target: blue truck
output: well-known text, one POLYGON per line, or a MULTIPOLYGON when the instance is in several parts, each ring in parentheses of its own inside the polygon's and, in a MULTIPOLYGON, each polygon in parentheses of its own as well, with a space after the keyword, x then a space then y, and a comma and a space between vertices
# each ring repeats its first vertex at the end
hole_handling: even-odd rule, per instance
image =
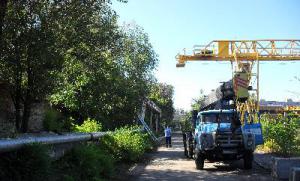
MULTIPOLYGON (((230 97, 228 93, 226 99, 224 96, 224 92, 223 92, 221 98, 207 104, 199 111, 194 111, 192 121, 194 130, 183 134, 185 155, 191 158, 195 158, 196 169, 203 169, 204 167, 205 160, 214 161, 223 161, 244 159, 244 169, 251 169, 252 167, 253 153, 257 145, 263 144, 263 140, 261 128, 261 123, 247 122, 247 116, 246 114, 242 125, 240 115, 236 110, 234 105, 229 105, 230 97)), ((222 92, 226 85, 224 82, 222 92)))

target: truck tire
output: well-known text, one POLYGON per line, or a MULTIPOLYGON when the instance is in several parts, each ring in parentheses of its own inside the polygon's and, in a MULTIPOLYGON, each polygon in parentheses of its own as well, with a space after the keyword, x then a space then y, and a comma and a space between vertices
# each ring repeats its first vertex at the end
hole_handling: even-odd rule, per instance
POLYGON ((197 153, 196 156, 195 160, 196 168, 196 169, 201 170, 203 170, 204 166, 204 161, 205 159, 203 155, 199 153, 197 153))
POLYGON ((244 155, 244 169, 252 169, 253 154, 253 152, 251 151, 247 151, 244 155))

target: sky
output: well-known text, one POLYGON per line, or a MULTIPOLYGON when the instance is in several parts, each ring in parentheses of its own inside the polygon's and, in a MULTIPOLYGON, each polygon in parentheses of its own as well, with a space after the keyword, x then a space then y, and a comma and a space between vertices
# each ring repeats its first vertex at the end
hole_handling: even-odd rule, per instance
MULTIPOLYGON (((227 39, 239 40, 244 39, 300 39, 300 1, 296 0, 128 0, 128 3, 121 3, 113 0, 113 8, 119 16, 119 24, 128 23, 133 23, 141 26, 148 35, 154 49, 159 56, 159 65, 155 73, 157 80, 174 86, 174 104, 175 108, 181 108, 189 111, 192 100, 200 95, 200 90, 207 94, 213 89, 220 85, 220 82, 229 80, 232 76, 232 72, 230 63, 218 63, 188 62, 184 68, 176 68, 176 63, 175 56, 185 48, 190 49, 195 45, 205 45, 214 40, 227 39)), ((295 101, 300 101, 300 94, 295 94, 290 92, 296 92, 300 93, 300 82, 296 82, 295 76, 300 77, 300 61, 287 63, 275 62, 260 63, 260 98, 267 100, 284 101, 290 97, 295 101)))

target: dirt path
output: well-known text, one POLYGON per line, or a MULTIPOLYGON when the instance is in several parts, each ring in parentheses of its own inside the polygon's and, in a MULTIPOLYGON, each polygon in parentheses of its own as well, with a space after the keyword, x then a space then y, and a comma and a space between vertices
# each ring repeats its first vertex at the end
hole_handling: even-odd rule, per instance
POLYGON ((175 134, 172 139, 173 147, 171 148, 159 147, 157 152, 151 155, 152 159, 148 164, 140 164, 136 165, 130 174, 130 180, 135 181, 154 180, 169 181, 177 181, 182 180, 186 181, 193 180, 202 180, 213 181, 217 180, 228 181, 234 181, 238 180, 249 181, 267 181, 272 180, 270 173, 260 167, 254 163, 252 170, 243 170, 243 161, 237 161, 230 164, 216 163, 211 163, 205 162, 204 170, 196 170, 194 160, 188 159, 183 155, 183 146, 182 139, 180 134, 175 134))

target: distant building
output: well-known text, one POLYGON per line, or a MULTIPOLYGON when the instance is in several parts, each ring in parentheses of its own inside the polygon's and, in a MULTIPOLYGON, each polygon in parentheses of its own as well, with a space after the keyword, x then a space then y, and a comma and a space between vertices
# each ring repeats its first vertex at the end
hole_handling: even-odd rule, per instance
POLYGON ((290 99, 288 99, 287 102, 275 101, 269 101, 261 100, 260 103, 260 113, 281 114, 292 112, 300 115, 300 102, 295 102, 290 99))

